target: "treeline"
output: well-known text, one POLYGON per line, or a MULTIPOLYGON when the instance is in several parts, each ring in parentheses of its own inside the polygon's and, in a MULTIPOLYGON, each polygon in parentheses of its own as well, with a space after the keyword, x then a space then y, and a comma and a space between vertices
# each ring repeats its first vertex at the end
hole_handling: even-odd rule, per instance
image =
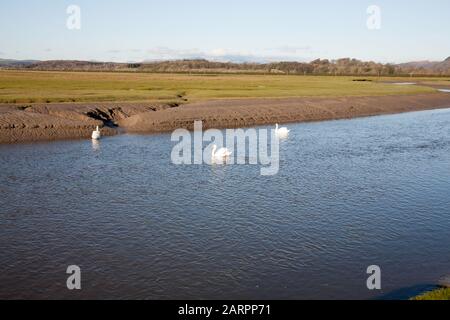
POLYGON ((137 69, 150 72, 198 72, 239 73, 291 74, 314 75, 394 75, 397 71, 394 65, 376 63, 374 62, 365 62, 354 59, 345 58, 332 61, 325 59, 318 59, 309 63, 293 62, 281 62, 261 64, 259 63, 231 63, 215 62, 204 60, 185 60, 144 63, 134 67, 137 69))
POLYGON ((1 68, 61 71, 118 71, 141 72, 174 73, 241 73, 264 74, 321 75, 387 76, 414 75, 434 75, 439 76, 450 75, 450 57, 442 62, 416 62, 401 64, 384 64, 347 58, 334 60, 318 59, 308 63, 296 62, 248 63, 217 62, 201 59, 135 63, 121 63, 60 60, 56 61, 40 61, 21 65, 16 63, 12 66, 5 65, 1 68))

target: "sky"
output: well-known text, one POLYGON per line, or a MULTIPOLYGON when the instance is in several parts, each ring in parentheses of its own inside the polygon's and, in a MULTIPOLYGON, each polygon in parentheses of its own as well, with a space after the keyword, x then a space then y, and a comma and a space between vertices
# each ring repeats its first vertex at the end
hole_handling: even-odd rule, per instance
POLYGON ((317 58, 335 59, 345 57, 393 63, 422 60, 442 61, 450 55, 450 0, 341 0, 161 0, 157 1, 151 0, 0 0, 0 59, 34 59, 41 60, 68 59, 127 62, 190 58, 202 58, 220 61, 250 61, 261 62, 287 60, 292 61, 310 61, 317 58), (76 5, 80 10, 80 18, 67 10, 70 5, 76 5), (379 13, 367 10, 374 5, 380 9, 379 13), (79 22, 80 29, 73 28, 75 22, 79 22), (69 20, 71 28, 67 26, 69 20))

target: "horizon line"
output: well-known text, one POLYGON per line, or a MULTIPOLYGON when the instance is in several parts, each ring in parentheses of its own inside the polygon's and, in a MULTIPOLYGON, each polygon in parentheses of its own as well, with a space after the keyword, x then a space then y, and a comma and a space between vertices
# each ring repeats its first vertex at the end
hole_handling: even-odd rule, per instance
POLYGON ((195 57, 159 59, 152 59, 138 60, 122 61, 90 59, 79 59, 75 58, 65 59, 41 59, 29 58, 25 59, 9 58, 0 58, 0 61, 31 62, 41 62, 62 61, 68 62, 72 61, 81 62, 104 63, 127 64, 146 64, 166 62, 189 61, 203 61, 219 63, 242 64, 265 64, 289 62, 292 63, 303 63, 308 64, 318 60, 323 61, 327 60, 330 62, 334 62, 345 59, 356 60, 362 62, 368 62, 386 65, 396 65, 410 63, 417 63, 421 62, 436 63, 442 62, 448 60, 450 56, 441 60, 432 60, 428 59, 420 60, 409 60, 402 62, 383 62, 375 60, 365 60, 352 57, 326 58, 320 57, 306 60, 284 59, 266 59, 268 60, 260 59, 261 60, 256 59, 252 60, 250 59, 234 60, 216 58, 218 59, 209 59, 205 57, 195 57))

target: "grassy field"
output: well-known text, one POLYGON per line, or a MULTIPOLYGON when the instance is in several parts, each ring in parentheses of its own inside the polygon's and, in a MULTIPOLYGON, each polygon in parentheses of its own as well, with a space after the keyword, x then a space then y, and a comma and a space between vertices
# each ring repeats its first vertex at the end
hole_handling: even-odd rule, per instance
POLYGON ((413 300, 450 300, 450 288, 441 288, 443 289, 439 289, 429 292, 425 293, 412 299, 413 300))
MULTIPOLYGON (((383 83, 384 80, 394 81, 391 79, 367 78, 374 81, 353 81, 357 77, 309 76, 256 75, 203 75, 169 74, 125 73, 62 72, 8 71, 0 71, 0 103, 37 103, 72 102, 129 101, 182 101, 186 99, 190 101, 217 98, 278 97, 298 97, 321 96, 328 97, 337 96, 369 96, 422 93, 433 92, 433 89, 419 86, 400 86, 383 83)), ((414 81, 421 80, 433 83, 433 79, 414 79, 414 81)), ((398 81, 411 81, 411 79, 402 79, 398 81)), ((448 79, 439 79, 441 83, 448 79)))

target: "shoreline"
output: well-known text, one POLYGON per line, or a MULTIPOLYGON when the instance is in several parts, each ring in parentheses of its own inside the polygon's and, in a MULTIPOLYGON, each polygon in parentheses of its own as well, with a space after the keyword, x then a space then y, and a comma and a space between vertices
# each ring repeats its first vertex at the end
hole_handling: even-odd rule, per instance
POLYGON ((450 93, 431 93, 427 94, 326 98, 316 97, 282 98, 242 98, 209 100, 178 105, 178 104, 135 103, 129 102, 42 104, 17 105, 5 104, 0 105, 0 143, 4 144, 71 139, 89 139, 92 132, 97 125, 103 126, 102 135, 107 136, 123 133, 135 133, 139 134, 168 132, 180 128, 192 130, 194 120, 203 120, 205 129, 212 128, 233 128, 263 125, 345 119, 435 109, 450 108, 450 93))

